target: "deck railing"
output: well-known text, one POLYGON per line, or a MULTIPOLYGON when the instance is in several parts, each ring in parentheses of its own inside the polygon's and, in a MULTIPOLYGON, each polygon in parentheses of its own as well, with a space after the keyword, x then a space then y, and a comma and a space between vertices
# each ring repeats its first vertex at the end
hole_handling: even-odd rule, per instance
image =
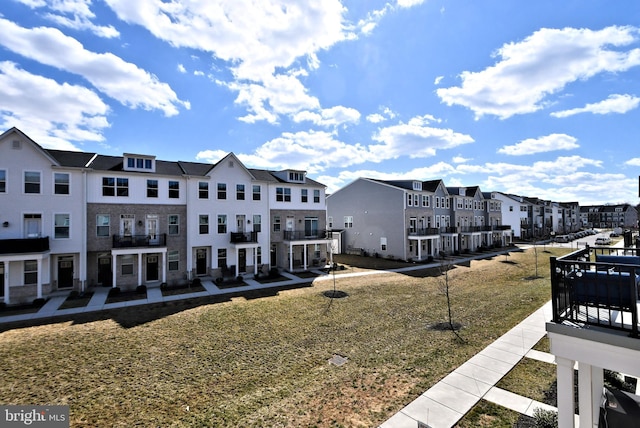
POLYGON ((607 249, 603 252, 587 246, 562 257, 550 259, 553 322, 558 323, 568 322, 580 325, 591 325, 628 332, 632 337, 638 337, 638 283, 640 279, 640 265, 634 264, 633 258, 627 262, 624 257, 636 254, 634 248, 607 249), (620 255, 606 262, 595 261, 598 253, 606 255, 620 255))
POLYGON ((143 247, 159 247, 166 246, 166 234, 159 234, 154 237, 147 235, 113 235, 113 248, 143 247))
POLYGON ((291 241, 321 239, 328 239, 329 235, 327 230, 317 230, 313 231, 284 231, 284 237, 283 235, 285 241, 291 241))
POLYGON ((36 253, 44 252, 49 250, 49 237, 44 237, 42 238, 9 239, 4 239, 0 240, 0 254, 13 254, 36 253))
POLYGON ((440 233, 439 229, 437 228, 425 228, 411 229, 410 227, 407 231, 408 236, 428 236, 439 235, 440 233))
POLYGON ((258 243, 258 232, 231 232, 230 237, 230 243, 258 243))

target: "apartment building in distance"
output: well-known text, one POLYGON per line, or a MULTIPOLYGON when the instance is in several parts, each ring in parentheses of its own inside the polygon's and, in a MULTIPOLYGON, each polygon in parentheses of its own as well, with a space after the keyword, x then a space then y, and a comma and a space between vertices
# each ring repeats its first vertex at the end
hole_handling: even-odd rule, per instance
POLYGON ((325 263, 329 256, 330 241, 326 232, 325 186, 307 177, 304 170, 271 171, 246 168, 232 152, 215 164, 159 160, 153 155, 128 153, 118 156, 44 149, 16 127, 0 135, 0 302, 7 304, 28 303, 58 290, 85 290, 90 287, 103 286, 131 289, 141 285, 184 282, 203 276, 215 278, 251 275, 276 267, 287 270, 305 270, 325 263))
POLYGON ((342 235, 343 251, 363 252, 383 257, 420 261, 446 254, 475 251, 482 247, 507 245, 511 243, 511 231, 509 226, 502 224, 500 200, 491 199, 492 193, 482 193, 478 187, 446 187, 442 180, 423 181, 419 180, 382 180, 367 178, 359 178, 327 197, 328 221, 333 231, 342 235))

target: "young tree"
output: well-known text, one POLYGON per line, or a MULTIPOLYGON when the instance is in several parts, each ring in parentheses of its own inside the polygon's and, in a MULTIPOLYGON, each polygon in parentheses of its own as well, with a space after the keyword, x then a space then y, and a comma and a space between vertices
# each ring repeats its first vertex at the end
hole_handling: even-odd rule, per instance
POLYGON ((453 321, 453 316, 451 298, 452 280, 448 272, 454 268, 452 264, 443 258, 440 265, 440 290, 446 298, 447 312, 447 319, 448 327, 461 342, 466 342, 460 335, 458 331, 462 325, 453 321))

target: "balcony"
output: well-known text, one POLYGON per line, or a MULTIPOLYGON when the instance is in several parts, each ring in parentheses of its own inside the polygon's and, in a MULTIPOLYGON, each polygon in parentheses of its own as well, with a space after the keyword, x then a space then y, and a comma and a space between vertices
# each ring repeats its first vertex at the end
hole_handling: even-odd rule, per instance
POLYGON ((633 337, 638 337, 638 287, 640 280, 640 259, 637 248, 604 248, 592 249, 587 247, 559 258, 551 258, 551 282, 553 322, 558 324, 569 323, 573 325, 594 326, 626 332, 633 337))
POLYGON ((492 231, 502 231, 511 230, 511 226, 509 225, 492 225, 491 228, 492 231))
POLYGON ((407 230, 407 235, 410 236, 438 236, 440 232, 438 228, 429 228, 411 229, 411 228, 407 230))
POLYGON ((241 243, 258 243, 258 232, 231 232, 230 237, 230 242, 234 244, 241 243))
POLYGON ((49 240, 48 236, 43 238, 10 239, 0 240, 0 254, 16 254, 39 253, 49 251, 49 240))
POLYGON ((317 230, 315 231, 284 231, 284 241, 299 241, 308 240, 329 239, 329 235, 328 231, 324 230, 317 230))
POLYGON ((439 228, 440 233, 443 234, 457 234, 458 232, 457 227, 451 226, 447 226, 449 227, 443 227, 439 228))
POLYGON ((113 235, 113 248, 121 248, 144 247, 166 247, 166 234, 158 234, 154 239, 149 235, 113 235))

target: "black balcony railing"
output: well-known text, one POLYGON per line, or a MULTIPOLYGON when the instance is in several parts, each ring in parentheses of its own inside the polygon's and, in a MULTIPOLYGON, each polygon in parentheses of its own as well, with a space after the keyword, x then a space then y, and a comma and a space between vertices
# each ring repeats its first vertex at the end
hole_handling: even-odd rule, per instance
POLYGON ((284 235, 283 237, 285 241, 313 240, 314 239, 328 239, 329 235, 327 230, 316 230, 314 231, 284 231, 284 235))
POLYGON ((166 246, 166 234, 159 234, 154 237, 147 235, 113 235, 113 248, 143 247, 161 247, 166 246))
POLYGON ((442 227, 439 229, 441 234, 453 234, 458 233, 457 227, 451 226, 447 227, 442 227))
POLYGON ((411 228, 407 230, 408 236, 430 236, 439 235, 440 232, 438 228, 427 228, 411 229, 411 228))
POLYGON ((477 233, 482 231, 483 230, 483 226, 459 226, 458 229, 459 233, 477 233))
POLYGON ((49 240, 48 236, 43 238, 10 239, 0 240, 0 254, 14 254, 37 253, 48 251, 50 249, 49 244, 49 240))
POLYGON ((230 243, 258 243, 258 232, 231 232, 230 237, 230 243))
POLYGON ((492 225, 492 230, 497 231, 501 231, 510 230, 512 226, 508 225, 492 225))
POLYGON ((601 251, 586 247, 559 258, 551 257, 550 262, 553 322, 558 323, 568 322, 579 325, 584 324, 625 331, 638 338, 638 274, 640 274, 640 263, 635 248, 602 249, 607 251, 601 251))

